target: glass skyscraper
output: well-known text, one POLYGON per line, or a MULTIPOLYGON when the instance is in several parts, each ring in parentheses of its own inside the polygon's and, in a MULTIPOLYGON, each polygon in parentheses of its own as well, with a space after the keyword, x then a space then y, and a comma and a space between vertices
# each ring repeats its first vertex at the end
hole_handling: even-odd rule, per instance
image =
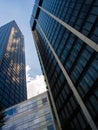
POLYGON ((49 101, 47 96, 47 92, 45 92, 43 93, 38 95, 30 99, 16 105, 3 111, 2 116, 4 115, 4 119, 3 117, 2 120, 0 120, 2 122, 2 126, 1 129, 4 130, 56 130, 50 106, 49 101))
POLYGON ((36 47, 40 61, 43 72, 46 80, 49 91, 50 97, 59 127, 59 129, 66 130, 64 129, 71 130, 97 130, 98 126, 98 43, 97 45, 98 39, 98 0, 58 0, 35 0, 35 4, 33 10, 31 18, 30 23, 34 38, 36 47))
POLYGON ((16 104, 27 99, 26 81, 25 66, 25 57, 24 42, 24 38, 22 34, 15 21, 11 21, 11 22, 1 27, 0 28, 0 105, 2 109, 4 109, 11 106, 16 104))

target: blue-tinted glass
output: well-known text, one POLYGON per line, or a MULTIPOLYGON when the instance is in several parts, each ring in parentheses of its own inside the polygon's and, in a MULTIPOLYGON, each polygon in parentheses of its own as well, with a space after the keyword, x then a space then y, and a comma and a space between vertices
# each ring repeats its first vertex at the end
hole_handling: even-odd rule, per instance
POLYGON ((46 128, 49 130, 54 130, 54 129, 53 125, 51 125, 46 128))

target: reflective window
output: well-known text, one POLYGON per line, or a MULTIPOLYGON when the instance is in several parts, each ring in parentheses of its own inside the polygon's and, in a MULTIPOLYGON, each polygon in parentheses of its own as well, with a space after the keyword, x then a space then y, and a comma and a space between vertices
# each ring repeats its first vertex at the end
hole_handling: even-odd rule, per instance
POLYGON ((53 125, 51 125, 46 127, 48 128, 46 129, 50 130, 54 130, 54 129, 53 125))

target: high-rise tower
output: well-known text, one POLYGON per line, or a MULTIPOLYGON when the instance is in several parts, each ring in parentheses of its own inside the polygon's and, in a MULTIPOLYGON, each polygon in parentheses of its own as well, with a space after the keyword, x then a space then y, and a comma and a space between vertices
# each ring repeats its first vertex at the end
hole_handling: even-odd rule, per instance
POLYGON ((38 54, 43 71, 45 76, 49 91, 50 96, 56 115, 57 119, 60 129, 66 130, 72 130, 70 129, 79 130, 97 130, 98 124, 98 43, 97 45, 98 39, 98 0, 83 0, 79 1, 73 0, 35 0, 35 3, 30 22, 38 54))
POLYGON ((0 28, 0 104, 3 109, 4 109, 11 106, 16 104, 27 99, 26 82, 25 65, 25 57, 24 42, 24 38, 22 34, 15 21, 13 21, 1 27, 0 28))

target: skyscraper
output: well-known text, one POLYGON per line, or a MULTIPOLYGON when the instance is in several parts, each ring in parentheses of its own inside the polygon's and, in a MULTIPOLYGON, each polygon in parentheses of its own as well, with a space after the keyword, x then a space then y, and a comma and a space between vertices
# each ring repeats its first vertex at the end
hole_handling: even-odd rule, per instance
POLYGON ((30 22, 31 27, 35 41, 35 43, 40 61, 43 72, 46 79, 47 84, 49 91, 50 97, 56 116, 60 129, 65 130, 65 129, 70 130, 72 129, 77 130, 97 130, 98 124, 98 44, 97 46, 98 38, 98 0, 83 0, 79 1, 73 0, 36 0, 33 10, 30 22))
POLYGON ((2 108, 3 109, 4 109, 11 106, 16 104, 27 99, 26 82, 25 65, 25 57, 24 42, 24 38, 22 34, 15 21, 13 21, 1 27, 0 28, 0 104, 2 108))
POLYGON ((0 127, 3 130, 15 130, 13 129, 18 130, 56 130, 50 106, 47 95, 47 92, 45 92, 43 93, 38 95, 34 97, 33 97, 30 99, 18 104, 7 109, 4 110, 6 111, 3 111, 2 115, 5 115, 0 121, 2 121, 2 127, 0 127))

